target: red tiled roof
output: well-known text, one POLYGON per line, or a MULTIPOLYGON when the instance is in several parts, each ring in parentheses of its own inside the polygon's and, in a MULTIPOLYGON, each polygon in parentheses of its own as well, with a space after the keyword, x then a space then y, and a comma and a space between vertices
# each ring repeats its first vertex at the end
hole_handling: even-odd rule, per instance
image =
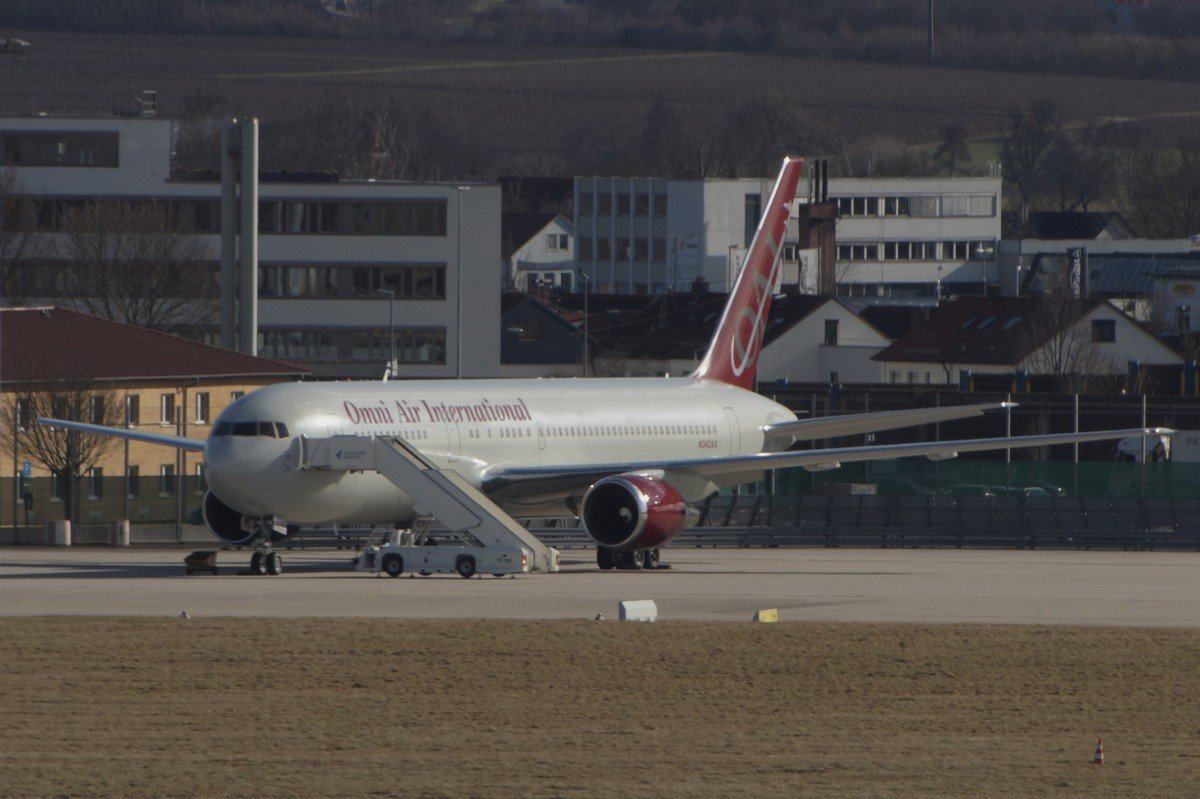
MULTIPOLYGON (((1014 364, 1043 344, 1053 333, 1049 326, 1030 323, 1044 313, 1047 301, 1039 297, 1000 298, 962 298, 941 304, 926 321, 911 330, 873 357, 877 361, 932 362, 962 362, 1014 364)), ((1101 301, 1092 299, 1076 301, 1070 309, 1075 320, 1082 318, 1101 301)))
POLYGON ((309 373, 303 367, 285 362, 253 357, 172 335, 61 308, 48 306, 0 308, 0 382, 75 379, 140 379, 231 376, 241 377, 280 376, 298 376, 309 373))

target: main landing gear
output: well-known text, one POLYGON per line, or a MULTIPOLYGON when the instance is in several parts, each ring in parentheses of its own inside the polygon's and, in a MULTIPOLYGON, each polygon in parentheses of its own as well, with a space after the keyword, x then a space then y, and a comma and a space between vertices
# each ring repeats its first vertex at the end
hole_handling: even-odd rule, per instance
POLYGON ((660 548, 655 548, 636 550, 616 550, 606 547, 598 546, 596 551, 597 555, 597 565, 603 570, 617 569, 624 570, 653 569, 665 569, 670 567, 660 562, 660 548))
POLYGON ((252 554, 250 562, 250 574, 255 575, 279 575, 282 571, 282 556, 268 547, 262 550, 257 550, 252 554))

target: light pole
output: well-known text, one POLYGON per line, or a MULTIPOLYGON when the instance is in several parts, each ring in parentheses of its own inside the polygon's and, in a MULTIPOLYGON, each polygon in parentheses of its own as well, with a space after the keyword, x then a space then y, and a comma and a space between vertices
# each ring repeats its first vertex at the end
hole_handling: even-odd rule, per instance
POLYGON ((377 293, 384 294, 389 297, 389 347, 390 355, 388 367, 385 373, 385 377, 393 377, 396 370, 396 349, 394 333, 394 290, 382 289, 376 289, 377 293))
POLYGON ((471 187, 463 185, 459 185, 455 187, 457 194, 457 250, 456 283, 456 378, 462 379, 463 333, 462 300, 462 284, 463 263, 462 256, 463 224, 462 200, 464 192, 469 191, 471 187))
POLYGON ((582 270, 577 271, 584 283, 584 304, 583 327, 583 377, 587 378, 588 372, 589 342, 589 333, 588 329, 589 319, 589 308, 590 276, 582 270))

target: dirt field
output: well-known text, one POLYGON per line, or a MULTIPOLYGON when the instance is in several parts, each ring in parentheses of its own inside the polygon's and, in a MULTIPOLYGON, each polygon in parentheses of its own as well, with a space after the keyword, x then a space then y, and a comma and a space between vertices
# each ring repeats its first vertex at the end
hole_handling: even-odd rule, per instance
POLYGON ((1170 145, 1179 127, 1192 125, 1200 99, 1200 84, 947 69, 729 53, 657 53, 644 50, 413 44, 361 40, 129 35, 36 32, 25 34, 33 43, 27 58, 0 63, 0 114, 62 113, 82 109, 103 113, 128 105, 143 88, 156 88, 165 113, 180 113, 189 94, 203 89, 218 106, 249 110, 270 122, 310 110, 328 99, 324 92, 344 92, 366 102, 394 98, 452 108, 465 129, 476 131, 493 167, 501 157, 525 154, 541 157, 568 149, 582 131, 600 127, 619 140, 641 130, 652 101, 659 99, 679 104, 689 115, 716 116, 748 97, 759 97, 792 109, 812 128, 825 131, 838 143, 876 135, 908 144, 937 141, 939 127, 948 122, 964 123, 975 136, 988 137, 1003 128, 1007 111, 1036 97, 1053 96, 1070 124, 1135 119, 1145 121, 1170 145))
POLYGON ((158 620, 37 618, 1 620, 0 793, 15 797, 413 796, 440 797, 1188 796, 1200 791, 1200 630, 801 624, 546 622, 299 620, 158 620), (1097 736, 1105 737, 1106 765, 1090 764, 1097 736))

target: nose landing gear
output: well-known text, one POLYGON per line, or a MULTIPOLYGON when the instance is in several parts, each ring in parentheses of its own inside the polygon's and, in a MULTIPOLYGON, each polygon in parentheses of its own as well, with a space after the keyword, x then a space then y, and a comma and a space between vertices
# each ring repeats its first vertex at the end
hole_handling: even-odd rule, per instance
POLYGON ((254 525, 254 535, 249 542, 255 548, 250 560, 249 573, 253 575, 266 575, 275 576, 280 574, 283 568, 281 555, 272 549, 272 543, 282 539, 288 529, 277 527, 273 516, 256 521, 254 525))
POLYGON ((257 550, 252 554, 250 562, 250 573, 254 575, 279 575, 282 571, 282 558, 280 554, 270 549, 268 544, 264 550, 257 550))

